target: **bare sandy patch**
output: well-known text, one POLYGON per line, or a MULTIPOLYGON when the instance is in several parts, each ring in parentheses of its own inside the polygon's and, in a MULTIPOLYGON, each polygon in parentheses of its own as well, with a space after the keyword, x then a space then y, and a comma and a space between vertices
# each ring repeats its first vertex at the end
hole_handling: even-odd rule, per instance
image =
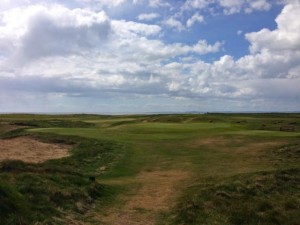
POLYGON ((66 157, 70 155, 69 150, 70 146, 66 145, 56 144, 45 143, 32 139, 28 137, 16 137, 18 138, 0 140, 0 161, 7 160, 21 160, 25 162, 32 163, 40 163, 50 159, 56 159, 66 157))
POLYGON ((135 181, 139 183, 141 186, 137 191, 130 196, 124 196, 124 203, 120 207, 109 210, 103 218, 101 215, 101 220, 104 224, 111 225, 152 225, 156 224, 156 220, 160 213, 166 212, 172 208, 176 202, 175 200, 182 186, 182 182, 189 177, 189 173, 182 171, 153 171, 149 172, 142 172, 136 177, 135 181))

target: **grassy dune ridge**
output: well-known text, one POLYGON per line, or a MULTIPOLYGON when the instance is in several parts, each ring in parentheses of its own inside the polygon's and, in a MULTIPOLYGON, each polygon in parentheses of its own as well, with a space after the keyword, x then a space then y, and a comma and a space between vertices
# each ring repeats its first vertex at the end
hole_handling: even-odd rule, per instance
POLYGON ((46 142, 67 143, 72 145, 71 156, 38 164, 29 164, 18 161, 1 161, 0 182, 1 220, 1 224, 31 224, 37 222, 44 224, 67 224, 74 220, 86 224, 120 224, 126 219, 128 224, 269 224, 297 224, 300 219, 299 213, 300 189, 299 155, 300 143, 300 114, 218 114, 190 115, 145 115, 131 116, 65 115, 0 115, 0 135, 4 138, 11 138, 22 134, 46 142), (283 127, 292 127, 293 131, 279 131, 283 127), (96 182, 88 180, 95 176, 96 182), (150 193, 158 193, 163 198, 150 193))

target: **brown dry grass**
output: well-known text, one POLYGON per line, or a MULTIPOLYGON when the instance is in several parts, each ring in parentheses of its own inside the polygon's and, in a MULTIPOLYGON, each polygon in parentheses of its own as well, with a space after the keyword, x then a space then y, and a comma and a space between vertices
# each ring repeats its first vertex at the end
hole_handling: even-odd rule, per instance
MULTIPOLYGON (((232 140, 229 141, 229 140, 221 136, 219 137, 214 137, 198 138, 191 141, 187 143, 187 146, 191 148, 198 148, 204 146, 224 146, 229 144, 232 140)), ((242 141, 238 139, 233 140, 238 143, 239 143, 242 141)))
POLYGON ((238 152, 250 154, 256 154, 260 151, 264 151, 267 149, 286 144, 286 142, 281 140, 279 141, 264 141, 247 143, 241 139, 236 138, 234 139, 227 139, 223 137, 215 137, 211 138, 207 138, 199 139, 194 140, 187 144, 188 147, 193 148, 199 148, 203 147, 216 148, 221 152, 229 152, 234 153, 234 152, 238 153, 238 152))
POLYGON ((237 174, 253 172, 270 169, 274 167, 274 163, 268 156, 270 150, 281 146, 287 144, 287 142, 282 140, 258 140, 250 142, 248 140, 241 138, 228 138, 220 136, 218 137, 201 138, 190 141, 187 145, 188 149, 205 152, 206 159, 201 165, 201 174, 209 176, 213 174, 215 176, 229 176, 233 174, 237 174))
POLYGON ((177 196, 183 181, 189 177, 189 173, 182 171, 177 171, 174 170, 170 171, 154 171, 142 172, 132 181, 140 184, 140 188, 136 192, 129 196, 124 196, 123 203, 119 207, 108 210, 104 216, 100 216, 103 223, 109 225, 154 225, 159 214, 170 210, 176 201, 174 200, 177 196))
POLYGON ((28 137, 19 137, 17 138, 0 140, 0 161, 7 160, 21 160, 25 162, 32 163, 40 163, 50 159, 56 159, 69 156, 69 150, 70 146, 58 144, 43 143, 28 137))

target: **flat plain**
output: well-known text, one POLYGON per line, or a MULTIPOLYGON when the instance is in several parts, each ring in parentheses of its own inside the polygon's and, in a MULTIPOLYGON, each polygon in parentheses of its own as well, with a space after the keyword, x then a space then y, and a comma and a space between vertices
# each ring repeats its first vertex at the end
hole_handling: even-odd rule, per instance
POLYGON ((51 224, 156 225, 174 225, 213 224, 232 225, 245 224, 253 225, 281 224, 296 225, 300 222, 300 114, 271 113, 269 114, 208 114, 144 115, 107 116, 97 115, 47 115, 9 114, 0 116, 0 144, 5 142, 0 148, 0 208, 1 224, 51 224), (16 157, 8 156, 9 150, 15 153, 16 157))

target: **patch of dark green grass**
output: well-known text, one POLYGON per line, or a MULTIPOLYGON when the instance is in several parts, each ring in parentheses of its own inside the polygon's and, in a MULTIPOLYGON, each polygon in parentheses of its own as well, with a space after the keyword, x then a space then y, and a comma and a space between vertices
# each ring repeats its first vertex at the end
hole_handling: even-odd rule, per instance
POLYGON ((92 127, 96 126, 92 123, 89 123, 81 121, 65 120, 57 120, 59 119, 51 120, 37 120, 33 119, 35 120, 28 120, 11 122, 12 125, 23 126, 35 127, 37 128, 42 127, 44 128, 57 127, 74 128, 78 127, 85 128, 92 127))
POLYGON ((126 125, 134 124, 142 121, 139 120, 126 120, 122 121, 113 122, 108 126, 111 127, 119 126, 126 125))
POLYGON ((0 133, 0 139, 3 138, 1 139, 7 138, 5 139, 10 138, 12 138, 17 137, 23 135, 25 135, 25 128, 17 128, 19 129, 9 130, 11 131, 6 131, 2 133, 0 133))
POLYGON ((30 211, 26 200, 16 189, 13 185, 10 185, 6 183, 1 182, 0 185, 0 212, 1 216, 0 220, 1 224, 23 224, 28 220, 28 216, 30 211))
POLYGON ((175 115, 171 114, 171 115, 166 114, 164 115, 153 115, 148 117, 143 120, 146 122, 152 122, 169 123, 180 123, 185 122, 189 117, 190 119, 190 115, 175 115))

